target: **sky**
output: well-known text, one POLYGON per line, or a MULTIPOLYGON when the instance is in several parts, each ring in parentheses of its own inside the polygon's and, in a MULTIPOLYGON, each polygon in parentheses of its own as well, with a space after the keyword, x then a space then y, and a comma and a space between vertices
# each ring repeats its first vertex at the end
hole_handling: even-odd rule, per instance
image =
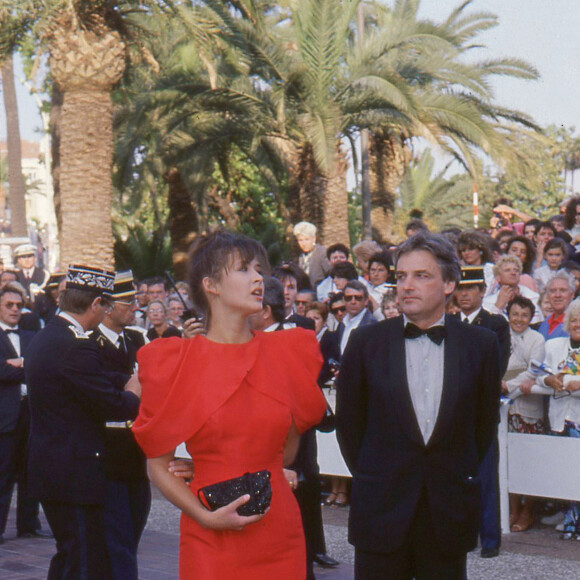
MULTIPOLYGON (((527 81, 508 79, 499 79, 495 86, 497 104, 520 110, 529 114, 542 126, 553 124, 576 128, 576 135, 580 132, 580 0, 474 0, 468 10, 492 12, 499 17, 499 26, 481 35, 480 39, 487 48, 481 52, 481 57, 517 57, 532 63, 539 71, 542 78, 538 81, 527 81)), ((17 82, 22 139, 38 141, 41 122, 36 103, 21 84, 17 82)), ((455 7, 460 4, 460 0, 421 0, 420 15, 441 21, 455 7)), ((0 107, 0 135, 5 135, 4 109, 0 107)))

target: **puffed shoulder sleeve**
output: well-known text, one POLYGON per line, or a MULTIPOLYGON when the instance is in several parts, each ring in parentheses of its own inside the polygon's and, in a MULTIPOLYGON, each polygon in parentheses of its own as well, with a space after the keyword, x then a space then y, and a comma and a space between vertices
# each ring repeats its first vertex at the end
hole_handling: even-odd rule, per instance
POLYGON ((147 457, 158 457, 176 448, 183 440, 183 422, 182 413, 184 393, 176 379, 186 346, 186 340, 177 338, 169 338, 154 341, 141 348, 138 353, 139 377, 142 387, 142 397, 139 415, 133 426, 133 433, 147 457))
POLYGON ((319 424, 325 413, 327 407, 325 399, 317 382, 323 360, 314 331, 296 328, 275 333, 271 333, 277 340, 285 342, 285 348, 278 351, 278 355, 280 359, 280 352, 287 352, 288 356, 282 357, 286 365, 287 376, 291 378, 289 382, 290 397, 289 402, 293 419, 298 431, 302 433, 319 424))

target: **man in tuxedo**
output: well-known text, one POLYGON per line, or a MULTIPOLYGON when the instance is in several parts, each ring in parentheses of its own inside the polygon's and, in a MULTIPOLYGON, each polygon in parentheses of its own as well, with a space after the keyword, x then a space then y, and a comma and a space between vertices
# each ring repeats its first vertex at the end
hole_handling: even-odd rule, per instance
POLYGON ((51 538, 51 534, 44 532, 40 529, 38 500, 32 499, 28 496, 26 462, 29 427, 29 414, 24 377, 24 362, 28 346, 35 332, 19 329, 24 302, 21 290, 8 284, 0 290, 0 543, 3 543, 14 483, 18 481, 17 506, 17 533, 19 537, 36 537, 51 538))
MULTIPOLYGON (((483 266, 462 266, 461 271, 461 278, 456 294, 456 298, 461 311, 457 316, 465 323, 489 329, 496 334, 500 348, 501 364, 501 376, 503 377, 507 369, 510 355, 510 337, 509 324, 502 315, 492 314, 481 308, 486 289, 483 266)), ((498 473, 499 447, 496 433, 492 442, 484 457, 480 467, 481 488, 482 492, 481 501, 480 537, 481 541, 481 555, 484 559, 498 556, 501 543, 501 533, 499 499, 499 478, 498 473)))
MULTIPOLYGON (((151 503, 151 492, 146 470, 146 460, 131 431, 132 421, 111 421, 106 423, 104 464, 106 480, 104 507, 105 532, 113 580, 138 580, 137 553, 138 545, 147 520, 151 503)), ((97 345, 105 371, 119 375, 121 379, 119 386, 127 382, 136 369, 137 351, 148 342, 144 332, 128 326, 134 325, 137 303, 132 271, 117 272, 115 276, 111 310, 107 312, 102 322, 91 334, 91 339, 97 345)))
POLYGON ((449 580, 466 578, 466 553, 476 546, 480 497, 479 464, 493 439, 497 423, 500 382, 499 349, 496 336, 486 329, 465 324, 444 313, 446 300, 454 291, 461 272, 453 245, 442 236, 421 231, 399 246, 395 258, 398 301, 404 315, 355 330, 344 353, 337 386, 337 433, 342 453, 353 476, 348 540, 355 546, 355 576, 357 580, 384 579, 438 578, 449 580))
POLYGON ((35 246, 31 244, 24 244, 17 247, 14 251, 14 257, 18 270, 16 274, 17 281, 22 285, 29 296, 31 295, 31 285, 35 285, 36 291, 43 289, 46 285, 50 277, 50 273, 37 265, 37 256, 35 246))
POLYGON ((134 420, 138 413, 140 398, 140 383, 134 378, 125 385, 123 375, 114 377, 105 371, 96 345, 86 332, 97 327, 111 307, 114 273, 97 268, 76 265, 68 267, 66 286, 60 297, 60 313, 32 339, 29 349, 26 370, 31 416, 29 471, 35 475, 30 487, 32 492, 40 501, 56 540, 57 552, 50 562, 48 580, 76 580, 80 578, 109 579, 110 575, 109 557, 105 539, 103 505, 106 487, 104 462, 106 422, 134 420))

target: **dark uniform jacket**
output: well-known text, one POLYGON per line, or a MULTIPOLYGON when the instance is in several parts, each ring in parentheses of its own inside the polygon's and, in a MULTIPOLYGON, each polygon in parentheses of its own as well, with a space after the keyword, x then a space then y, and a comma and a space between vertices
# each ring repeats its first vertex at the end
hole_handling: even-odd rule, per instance
POLYGON ((44 288, 50 277, 50 273, 46 270, 42 268, 35 266, 32 273, 32 276, 29 278, 26 277, 24 271, 20 270, 16 272, 16 276, 17 280, 25 289, 28 294, 30 293, 29 290, 31 283, 36 284, 39 288, 44 288))
POLYGON ((500 359, 497 337, 487 329, 462 323, 454 317, 446 316, 445 325, 443 391, 434 431, 426 445, 419 427, 407 381, 403 316, 354 330, 344 354, 337 384, 337 435, 343 456, 353 475, 349 529, 349 539, 358 549, 379 553, 387 553, 399 548, 404 542, 423 490, 427 493, 433 526, 438 542, 452 553, 462 554, 475 548, 479 522, 480 488, 479 465, 496 432, 500 389, 500 359))
MULTIPOLYGON (((146 459, 141 449, 136 442, 133 434, 130 429, 107 427, 105 434, 105 472, 108 479, 123 481, 138 479, 147 479, 146 466, 146 459)), ((109 372, 119 374, 121 382, 117 381, 119 390, 123 391, 123 386, 133 373, 135 369, 137 351, 145 344, 144 334, 136 330, 128 329, 123 330, 123 336, 126 347, 126 352, 118 348, 97 328, 91 335, 91 339, 97 344, 104 368, 109 372)))
POLYGON ((140 399, 134 394, 120 389, 120 379, 117 385, 106 375, 97 346, 87 335, 79 333, 74 326, 61 316, 57 316, 40 332, 34 337, 29 347, 26 374, 31 415, 31 428, 29 458, 29 472, 35 474, 30 491, 34 497, 46 501, 88 504, 103 503, 105 485, 104 458, 106 421, 123 421, 136 419, 140 399))
MULTIPOLYGON (((25 382, 25 378, 24 369, 15 367, 6 362, 7 359, 17 358, 19 356, 16 352, 7 334, 4 330, 0 329, 0 433, 7 433, 12 431, 16 428, 20 411, 21 399, 21 384, 25 382)), ((20 341, 20 350, 23 357, 27 355, 27 348, 35 333, 30 331, 22 330, 18 330, 20 341)))

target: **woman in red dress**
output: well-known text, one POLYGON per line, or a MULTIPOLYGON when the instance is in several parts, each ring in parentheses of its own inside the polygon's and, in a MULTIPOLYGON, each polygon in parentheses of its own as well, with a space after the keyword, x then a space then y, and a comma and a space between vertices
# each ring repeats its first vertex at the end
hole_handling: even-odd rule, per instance
POLYGON ((138 359, 143 392, 140 414, 133 428, 136 437, 147 456, 150 477, 166 498, 182 510, 180 548, 180 579, 185 580, 267 580, 300 580, 305 578, 305 550, 300 514, 291 489, 283 474, 283 466, 290 462, 297 447, 299 434, 319 422, 327 407, 316 381, 321 365, 321 359, 314 333, 300 329, 279 333, 251 333, 247 317, 262 309, 262 266, 267 262, 262 246, 247 238, 223 232, 217 232, 200 238, 190 255, 190 284, 194 303, 207 315, 207 335, 188 339, 173 338, 154 342, 141 349, 138 359), (211 513, 197 500, 197 490, 205 486, 264 469, 271 471, 272 499, 269 510, 265 514, 245 517, 235 510, 250 499, 247 495, 211 513), (184 441, 192 458, 195 475, 189 486, 168 471, 176 446, 184 441))

